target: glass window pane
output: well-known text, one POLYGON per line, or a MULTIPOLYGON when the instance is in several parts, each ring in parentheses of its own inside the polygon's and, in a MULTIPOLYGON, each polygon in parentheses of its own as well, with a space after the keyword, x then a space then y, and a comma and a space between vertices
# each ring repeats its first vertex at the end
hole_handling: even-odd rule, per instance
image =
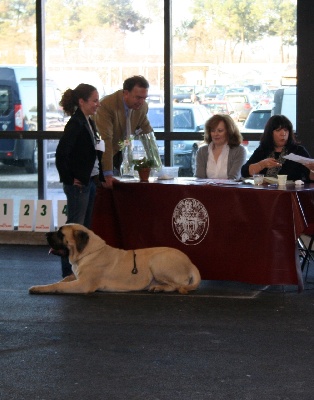
MULTIPOLYGON (((274 93, 285 85, 296 86, 296 1, 263 3, 259 2, 247 2, 245 12, 238 7, 238 2, 221 2, 214 0, 173 0, 172 20, 173 58, 173 103, 204 104, 212 114, 219 113, 229 113, 243 131, 243 125, 251 111, 257 107, 271 105, 274 100, 274 93)), ((295 124, 296 106, 286 108, 287 117, 295 124)), ((243 145, 251 147, 247 140, 243 145)))

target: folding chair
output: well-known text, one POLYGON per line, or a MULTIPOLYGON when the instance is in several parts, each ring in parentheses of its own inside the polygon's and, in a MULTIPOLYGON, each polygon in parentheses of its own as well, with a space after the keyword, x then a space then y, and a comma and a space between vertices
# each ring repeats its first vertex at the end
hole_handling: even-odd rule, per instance
POLYGON ((307 265, 305 277, 306 282, 307 278, 309 267, 310 262, 313 261, 314 263, 314 257, 312 253, 314 251, 312 248, 314 241, 314 226, 310 226, 303 232, 302 236, 304 235, 309 236, 309 240, 308 247, 306 244, 302 238, 303 237, 298 237, 298 245, 300 256, 302 260, 301 268, 302 272, 303 272, 306 265, 307 265))

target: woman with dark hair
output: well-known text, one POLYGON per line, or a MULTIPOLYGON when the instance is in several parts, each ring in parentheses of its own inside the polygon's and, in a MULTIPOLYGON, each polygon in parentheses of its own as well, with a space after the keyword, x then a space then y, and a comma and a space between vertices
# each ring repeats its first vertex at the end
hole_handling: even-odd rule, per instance
POLYGON ((274 115, 267 122, 260 140, 260 145, 254 152, 248 161, 242 166, 241 173, 244 178, 256 174, 263 174, 267 177, 275 177, 279 174, 287 175, 287 180, 299 180, 308 181, 314 179, 314 174, 311 170, 313 166, 312 164, 305 165, 283 158, 287 155, 291 153, 304 157, 309 158, 309 154, 305 148, 298 143, 295 137, 291 121, 283 115, 274 115))
POLYGON ((241 167, 244 163, 246 158, 246 153, 245 148, 241 145, 242 137, 234 121, 229 115, 223 114, 216 114, 209 119, 205 124, 205 132, 204 139, 207 144, 208 145, 199 147, 196 157, 196 168, 195 177, 200 178, 227 179, 236 179, 240 178, 240 173, 241 167))
MULTIPOLYGON (((103 175, 101 169, 101 159, 104 148, 96 129, 94 121, 89 117, 95 114, 99 105, 99 97, 97 89, 91 85, 82 83, 73 90, 67 88, 62 97, 60 103, 65 113, 71 117, 65 126, 64 133, 60 140, 56 150, 56 165, 63 187, 67 200, 67 223, 78 223, 90 229, 93 208, 96 192, 96 184, 100 181, 104 181, 103 175)), ((63 277, 71 274, 72 270, 67 258, 62 258, 62 273, 63 277)))

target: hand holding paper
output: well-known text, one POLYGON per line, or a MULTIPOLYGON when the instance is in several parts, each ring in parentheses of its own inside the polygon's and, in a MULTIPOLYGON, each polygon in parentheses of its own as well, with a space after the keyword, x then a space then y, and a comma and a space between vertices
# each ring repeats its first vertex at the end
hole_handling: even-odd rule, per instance
POLYGON ((304 165, 310 164, 314 164, 314 159, 304 157, 297 155, 293 153, 291 153, 283 157, 289 160, 294 161, 300 163, 304 165))

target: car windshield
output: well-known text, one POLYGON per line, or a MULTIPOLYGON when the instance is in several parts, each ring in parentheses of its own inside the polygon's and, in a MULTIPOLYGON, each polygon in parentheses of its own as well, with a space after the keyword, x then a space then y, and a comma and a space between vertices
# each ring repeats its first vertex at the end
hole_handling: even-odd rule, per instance
POLYGON ((245 128, 248 129, 264 129, 266 123, 270 117, 272 111, 268 110, 266 111, 256 112, 252 112, 250 116, 247 120, 245 124, 245 128))
POLYGON ((174 94, 186 94, 186 93, 190 94, 194 93, 194 86, 175 86, 174 89, 174 94))
POLYGON ((150 124, 154 129, 157 128, 164 128, 164 108, 149 108, 148 113, 148 118, 150 122, 150 124))
MULTIPOLYGON (((34 81, 34 85, 21 85, 21 90, 24 101, 25 107, 26 112, 37 113, 37 96, 36 81, 34 81)), ((58 112, 58 107, 53 88, 49 86, 46 86, 46 112, 58 112)))
POLYGON ((207 103, 209 104, 205 104, 205 105, 211 112, 215 114, 218 113, 226 113, 228 112, 228 108, 226 103, 207 103))
POLYGON ((175 109, 173 113, 174 115, 173 119, 173 123, 174 129, 193 129, 193 123, 192 110, 188 109, 175 109))
POLYGON ((226 99, 227 97, 229 101, 233 103, 243 103, 247 102, 247 97, 243 95, 226 95, 226 99))
POLYGON ((9 103, 10 105, 10 95, 11 95, 9 86, 0 86, 0 115, 3 116, 8 115, 10 110, 9 103))
MULTIPOLYGON (((191 109, 179 108, 181 109, 173 109, 173 127, 176 131, 176 129, 194 129, 194 125, 193 114, 191 109)), ((152 127, 155 129, 158 128, 164 128, 164 108, 150 108, 148 111, 148 118, 152 127)), ((196 108, 195 113, 197 114, 198 110, 196 108)), ((203 124, 205 121, 203 118, 203 124)))
POLYGON ((208 91, 209 93, 216 94, 222 94, 224 91, 224 87, 222 86, 209 86, 208 91))

